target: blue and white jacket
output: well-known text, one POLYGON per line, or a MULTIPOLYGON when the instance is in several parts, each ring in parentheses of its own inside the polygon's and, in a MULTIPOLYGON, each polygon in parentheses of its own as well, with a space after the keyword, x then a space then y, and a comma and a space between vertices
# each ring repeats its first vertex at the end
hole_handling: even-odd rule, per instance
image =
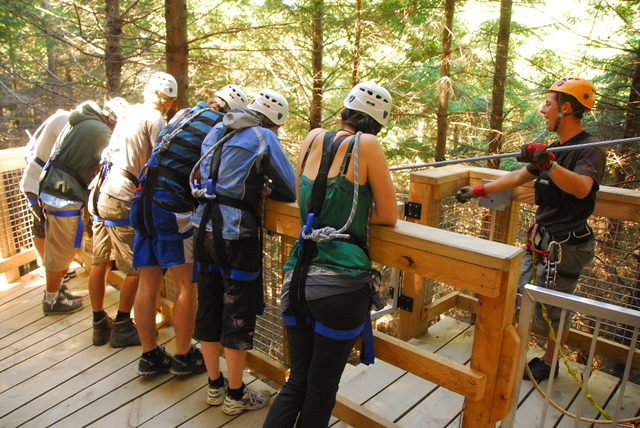
MULTIPOLYGON (((287 202, 295 202, 295 174, 292 166, 281 147, 276 132, 271 129, 258 126, 259 120, 253 111, 246 109, 234 109, 225 115, 222 122, 211 129, 202 144, 201 152, 202 156, 219 140, 225 131, 238 130, 235 134, 223 144, 215 189, 216 194, 244 201, 256 207, 265 183, 269 179, 271 186, 270 198, 287 202)), ((257 237, 259 225, 255 215, 247 211, 227 205, 219 204, 224 224, 214 225, 222 230, 222 238, 229 240, 234 240, 257 237)), ((211 168, 213 152, 204 158, 200 166, 200 185, 204 188, 212 175, 211 168)), ((193 223, 199 227, 206 204, 201 202, 193 218, 193 223)), ((206 226, 206 231, 213 231, 210 219, 206 226)))

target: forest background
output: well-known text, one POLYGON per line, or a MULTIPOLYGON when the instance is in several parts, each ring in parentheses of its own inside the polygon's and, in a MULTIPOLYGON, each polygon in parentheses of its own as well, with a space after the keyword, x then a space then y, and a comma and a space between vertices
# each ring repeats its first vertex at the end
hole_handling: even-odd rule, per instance
MULTIPOLYGON (((631 0, 233 0, 0 0, 0 149, 25 145, 29 133, 58 108, 70 109, 88 98, 101 102, 117 94, 132 103, 141 101, 143 84, 153 71, 168 71, 178 79, 180 108, 211 97, 214 90, 228 83, 238 84, 251 96, 265 86, 281 92, 289 99, 290 116, 279 136, 291 160, 297 155, 299 144, 308 130, 318 126, 335 128, 344 96, 357 81, 373 80, 390 90, 394 104, 391 121, 379 136, 391 166, 515 151, 525 142, 551 142, 554 135, 543 133, 545 123, 538 111, 551 84, 561 77, 576 76, 592 79, 598 91, 596 109, 584 119, 586 129, 603 140, 640 136, 640 0, 631 0)), ((640 189, 639 144, 607 146, 609 167, 604 184, 640 189)), ((485 162, 481 165, 511 170, 521 166, 514 158, 485 162)), ((394 176, 400 191, 406 190, 407 172, 394 176)))

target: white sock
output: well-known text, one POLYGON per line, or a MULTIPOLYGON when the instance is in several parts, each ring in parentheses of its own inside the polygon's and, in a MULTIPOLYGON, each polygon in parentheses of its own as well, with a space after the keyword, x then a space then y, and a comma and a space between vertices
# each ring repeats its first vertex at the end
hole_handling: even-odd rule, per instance
POLYGON ((45 302, 49 303, 53 303, 57 300, 58 292, 51 292, 45 291, 45 299, 44 297, 45 302))

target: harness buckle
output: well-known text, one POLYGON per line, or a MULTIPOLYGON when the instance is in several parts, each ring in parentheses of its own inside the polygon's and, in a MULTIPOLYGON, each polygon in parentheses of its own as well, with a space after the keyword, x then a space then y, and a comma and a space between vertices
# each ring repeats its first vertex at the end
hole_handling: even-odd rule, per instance
POLYGON ((206 184, 206 194, 215 196, 217 194, 216 191, 217 182, 214 180, 210 178, 208 178, 206 184))

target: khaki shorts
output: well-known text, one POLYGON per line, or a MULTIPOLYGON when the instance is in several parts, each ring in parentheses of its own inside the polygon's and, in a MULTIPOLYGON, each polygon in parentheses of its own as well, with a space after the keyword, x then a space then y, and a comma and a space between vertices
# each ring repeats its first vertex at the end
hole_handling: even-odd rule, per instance
MULTIPOLYGON (((94 216, 92 225, 93 237, 93 264, 108 262, 114 260, 117 268, 127 275, 138 275, 138 271, 132 267, 133 251, 134 231, 132 227, 128 225, 122 226, 106 226, 103 221, 97 220, 94 216)), ((104 193, 100 193, 98 200, 98 210, 102 219, 117 220, 129 218, 130 208, 130 203, 113 197, 104 193)), ((94 211, 92 206, 89 211, 94 211)))
POLYGON ((82 210, 82 206, 69 206, 62 209, 54 208, 42 203, 46 218, 45 227, 45 236, 46 234, 44 257, 44 265, 46 269, 56 272, 61 272, 66 271, 76 255, 77 249, 74 247, 78 230, 80 216, 61 217, 53 215, 49 212, 77 210, 82 210))

